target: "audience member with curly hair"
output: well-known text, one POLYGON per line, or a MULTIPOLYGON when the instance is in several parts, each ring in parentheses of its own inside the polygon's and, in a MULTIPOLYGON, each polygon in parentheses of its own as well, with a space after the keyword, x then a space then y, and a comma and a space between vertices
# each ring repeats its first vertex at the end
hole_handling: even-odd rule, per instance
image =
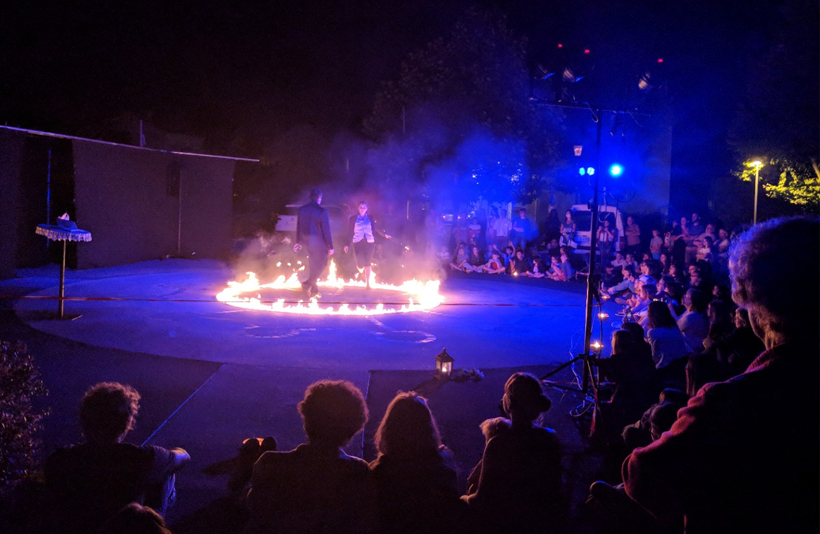
POLYGON ((139 408, 140 394, 131 386, 110 382, 103 382, 91 387, 80 401, 80 423, 86 442, 55 451, 47 460, 44 468, 46 485, 54 498, 56 506, 51 512, 60 533, 93 532, 128 504, 134 502, 148 505, 163 516, 175 498, 174 474, 190 460, 188 453, 181 448, 167 449, 158 446, 136 445, 124 442, 126 436, 134 427, 139 408))
POLYGON ((312 533, 316 532, 357 533, 373 532, 375 528, 375 488, 368 465, 364 460, 346 454, 342 448, 362 429, 368 418, 368 410, 361 391, 350 382, 323 380, 309 386, 298 408, 303 420, 307 442, 288 452, 273 451, 264 453, 255 464, 247 501, 250 517, 246 533, 312 533))

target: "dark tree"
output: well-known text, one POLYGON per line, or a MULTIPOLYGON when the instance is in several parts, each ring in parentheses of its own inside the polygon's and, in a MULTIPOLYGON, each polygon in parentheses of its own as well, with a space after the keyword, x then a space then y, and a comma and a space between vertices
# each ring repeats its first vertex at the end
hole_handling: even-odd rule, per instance
POLYGON ((368 136, 388 148, 390 163, 387 180, 400 181, 426 181, 435 188, 452 187, 469 196, 501 199, 524 198, 542 186, 544 173, 555 163, 560 119, 554 110, 534 105, 530 100, 529 71, 525 62, 526 41, 510 30, 504 17, 496 12, 472 8, 464 14, 447 37, 437 39, 406 57, 397 80, 384 83, 364 126, 368 136))
POLYGON ((818 3, 811 0, 788 0, 783 3, 773 44, 750 62, 746 92, 737 111, 730 133, 730 143, 740 161, 746 164, 736 174, 743 180, 754 180, 755 167, 748 162, 758 158, 766 165, 759 170, 764 190, 768 196, 785 200, 805 211, 817 213, 820 209, 820 170, 817 165, 820 160, 820 86, 817 67, 820 60, 818 56, 818 3))

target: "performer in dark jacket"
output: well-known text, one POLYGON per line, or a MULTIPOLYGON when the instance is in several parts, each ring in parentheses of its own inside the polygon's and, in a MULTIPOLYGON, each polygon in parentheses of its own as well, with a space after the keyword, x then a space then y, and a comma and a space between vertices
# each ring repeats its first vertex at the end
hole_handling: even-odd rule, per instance
POLYGON ((299 251, 304 245, 308 252, 308 278, 301 285, 309 298, 320 298, 317 280, 327 265, 328 259, 334 252, 331 235, 328 211, 320 206, 322 199, 322 192, 318 189, 313 189, 310 194, 311 202, 299 208, 298 215, 296 242, 294 246, 294 251, 299 251))
POLYGON ((375 235, 376 233, 389 240, 391 236, 378 229, 375 222, 368 213, 368 207, 366 201, 361 201, 358 206, 358 214, 350 217, 348 227, 348 233, 343 252, 347 253, 352 245, 354 251, 356 260, 357 268, 360 274, 364 273, 366 284, 369 289, 371 275, 373 251, 375 244, 375 235))

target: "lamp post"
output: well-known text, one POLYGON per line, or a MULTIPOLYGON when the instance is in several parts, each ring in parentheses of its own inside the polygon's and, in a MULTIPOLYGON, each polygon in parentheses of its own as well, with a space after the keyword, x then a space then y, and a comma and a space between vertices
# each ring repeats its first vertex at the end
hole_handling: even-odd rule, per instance
POLYGON ((755 167, 755 179, 754 200, 753 225, 756 225, 757 217, 758 195, 759 170, 763 163, 759 160, 755 160, 749 163, 755 167))

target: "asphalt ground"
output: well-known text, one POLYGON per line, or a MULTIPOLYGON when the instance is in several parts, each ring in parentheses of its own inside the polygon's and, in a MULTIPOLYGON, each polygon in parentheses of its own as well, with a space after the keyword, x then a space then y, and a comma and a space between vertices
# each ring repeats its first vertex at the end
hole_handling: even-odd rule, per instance
MULTIPOLYGON (((215 301, 215 295, 238 274, 217 261, 164 260, 106 269, 68 272, 66 315, 81 315, 77 320, 55 320, 58 272, 55 267, 21 271, 17 278, 0 282, 0 338, 25 341, 34 356, 50 395, 37 401, 53 411, 44 424, 42 454, 81 440, 76 417, 78 399, 89 386, 100 381, 118 381, 135 386, 143 396, 137 428, 127 437, 131 442, 184 447, 194 460, 178 477, 179 500, 167 519, 174 524, 224 495, 225 477, 206 477, 200 471, 210 464, 233 456, 242 437, 275 435, 283 451, 304 441, 297 406, 307 385, 322 378, 351 380, 366 393, 372 417, 364 435, 353 438, 348 450, 367 459, 373 458, 372 433, 394 392, 426 384, 433 374, 434 356, 446 347, 457 368, 482 370, 485 379, 423 388, 439 421, 446 443, 457 455, 463 480, 484 446, 477 423, 496 414, 505 379, 516 370, 531 370, 540 376, 583 350, 585 287, 580 283, 455 273, 442 283, 443 304, 432 311, 371 317, 313 317, 240 310, 215 301)), ((568 492, 581 496, 600 463, 586 452, 585 428, 566 414, 581 401, 578 395, 555 389, 548 391, 554 406, 544 417, 544 423, 559 430, 565 449, 568 492)), ((354 290, 323 296, 325 302, 392 299, 396 296, 354 290)), ((593 338, 608 340, 614 321, 608 318, 603 324, 595 323, 593 338)), ((574 379, 570 367, 555 377, 567 383, 574 379)), ((614 304, 604 308, 616 320, 614 304)))

